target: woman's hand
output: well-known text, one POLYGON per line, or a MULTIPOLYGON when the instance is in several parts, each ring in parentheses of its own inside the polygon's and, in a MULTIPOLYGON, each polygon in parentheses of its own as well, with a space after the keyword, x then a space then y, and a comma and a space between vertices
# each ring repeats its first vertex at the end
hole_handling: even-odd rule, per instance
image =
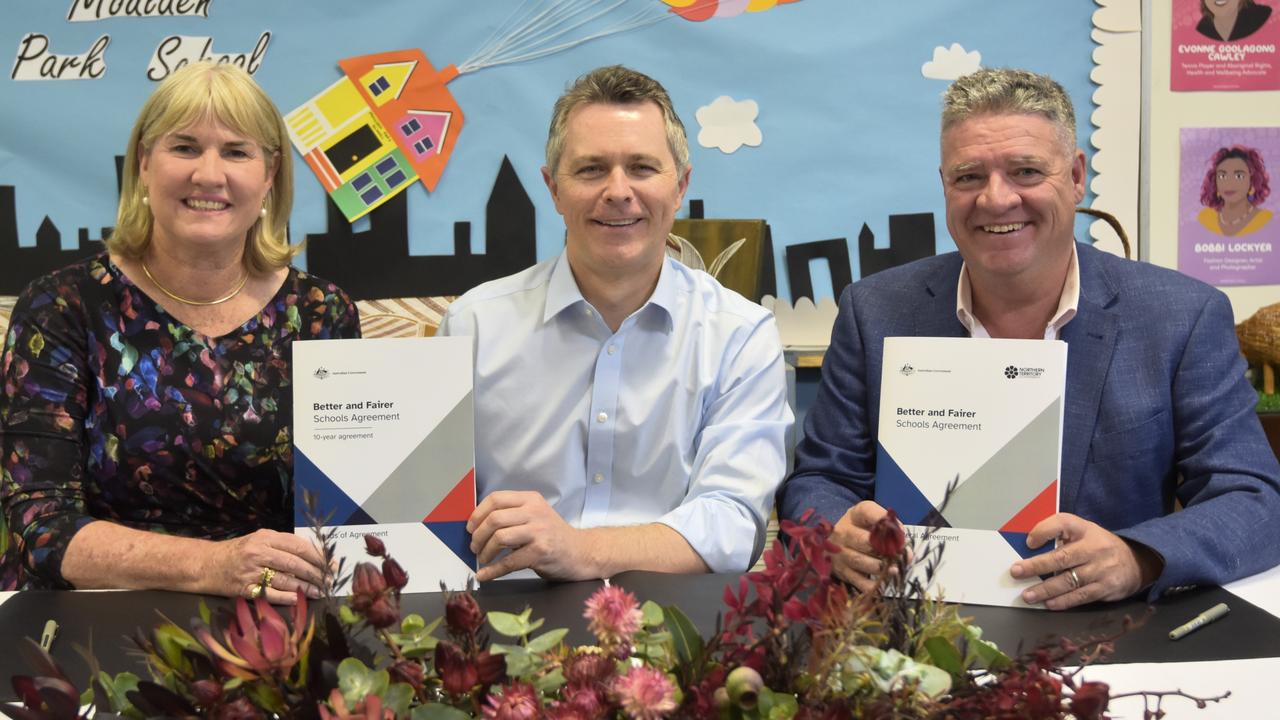
POLYGON ((296 592, 300 587, 309 598, 321 598, 325 572, 323 553, 311 540, 294 534, 263 529, 241 537, 216 543, 214 552, 209 559, 209 592, 228 596, 255 597, 264 580, 268 580, 265 599, 274 604, 292 604, 296 602, 296 592))

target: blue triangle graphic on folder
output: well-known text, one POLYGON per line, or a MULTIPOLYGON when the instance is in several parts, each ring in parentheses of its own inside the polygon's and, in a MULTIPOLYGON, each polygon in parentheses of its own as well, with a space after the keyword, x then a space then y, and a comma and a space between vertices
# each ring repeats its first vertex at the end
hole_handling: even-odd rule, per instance
POLYGON ((428 522, 423 524, 460 559, 468 568, 475 570, 477 566, 477 557, 470 549, 470 537, 466 530, 466 522, 461 520, 456 522, 428 522))
POLYGON ((920 525, 935 509, 929 501, 903 471, 881 444, 877 443, 876 475, 874 484, 875 490, 875 501, 884 508, 891 508, 895 510, 900 520, 905 524, 920 525))
POLYGON ((306 511, 302 490, 309 490, 316 498, 316 508, 321 518, 329 515, 326 526, 377 524, 374 520, 352 499, 342 490, 299 449, 295 447, 294 458, 294 485, 295 527, 308 527, 310 523, 306 516, 306 511))
POLYGON ((1000 535, 1004 538, 1018 555, 1024 559, 1026 559, 1049 552, 1054 549, 1055 543, 1049 542, 1034 550, 1029 548, 1026 541, 1028 533, 1000 531, 1000 535))

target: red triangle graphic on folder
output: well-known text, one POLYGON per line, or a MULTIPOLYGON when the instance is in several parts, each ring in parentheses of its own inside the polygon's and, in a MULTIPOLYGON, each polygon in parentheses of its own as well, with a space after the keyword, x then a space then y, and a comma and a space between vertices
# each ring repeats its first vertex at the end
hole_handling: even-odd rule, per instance
POLYGON ((464 477, 435 508, 423 519, 423 523, 432 522, 455 522, 468 520, 475 507, 474 467, 464 477))
POLYGON ((1002 532, 1010 532, 1029 533, 1038 522, 1056 513, 1056 505, 1058 481, 1054 480, 1042 492, 1004 525, 998 529, 1002 532))

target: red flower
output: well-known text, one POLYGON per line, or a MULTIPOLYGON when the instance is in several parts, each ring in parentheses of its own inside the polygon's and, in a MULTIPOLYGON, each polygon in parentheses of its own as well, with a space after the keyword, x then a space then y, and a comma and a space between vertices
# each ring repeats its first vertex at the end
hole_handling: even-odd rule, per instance
POLYGON ((518 681, 503 687, 500 695, 490 693, 481 709, 483 716, 491 720, 533 720, 540 714, 541 706, 534 688, 526 683, 518 681))
POLYGON ((479 682, 486 686, 501 682, 506 676, 506 663, 504 655, 494 655, 486 651, 480 651, 475 659, 479 682))
POLYGON ((392 558, 388 557, 383 560, 382 567, 383 576, 389 586, 398 592, 404 588, 408 582, 408 576, 399 563, 392 558))
POLYGON ((366 551, 370 556, 379 557, 384 557, 386 550, 383 541, 377 537, 371 534, 365 534, 364 539, 366 551))
POLYGON ((221 699, 223 692, 222 684, 216 681, 208 679, 203 679, 195 682, 191 685, 192 696, 199 706, 205 708, 211 708, 221 699))
POLYGON ((456 696, 468 694, 480 681, 480 674, 476 663, 469 659, 457 645, 448 641, 439 641, 434 654, 435 669, 442 682, 445 693, 456 696))
POLYGON ((603 682, 615 673, 616 663, 608 656, 598 653, 578 651, 569 656, 563 663, 563 673, 566 679, 567 683, 588 685, 603 682))
POLYGON ((214 720, 258 720, 264 717, 263 713, 257 708, 253 704, 248 698, 242 696, 229 703, 219 706, 213 714, 214 720))
POLYGON ((1098 682, 1083 682, 1075 691, 1070 703, 1071 711, 1073 715, 1080 720, 1100 720, 1108 708, 1109 700, 1109 687, 1106 683, 1098 682))
POLYGON ((450 594, 445 607, 445 619, 449 632, 456 636, 468 635, 478 630, 483 622, 484 616, 476 600, 468 593, 459 592, 450 594))
POLYGON ((352 593, 350 602, 352 609, 364 617, 369 624, 376 628, 386 628, 399 621, 398 607, 389 596, 391 592, 384 574, 371 563, 359 563, 355 569, 352 582, 352 593))
POLYGON ((872 550, 875 554, 885 558, 896 558, 902 551, 905 545, 905 534, 895 511, 891 507, 883 517, 874 524, 870 532, 870 543, 872 550))
POLYGON ((422 688, 425 677, 425 669, 421 663, 411 660, 403 660, 396 663, 389 668, 389 673, 393 682, 403 682, 409 684, 416 691, 422 688))
POLYGON ((564 689, 559 705, 564 707, 565 715, 590 720, 597 720, 604 717, 609 708, 606 699, 600 690, 584 685, 571 684, 564 689))

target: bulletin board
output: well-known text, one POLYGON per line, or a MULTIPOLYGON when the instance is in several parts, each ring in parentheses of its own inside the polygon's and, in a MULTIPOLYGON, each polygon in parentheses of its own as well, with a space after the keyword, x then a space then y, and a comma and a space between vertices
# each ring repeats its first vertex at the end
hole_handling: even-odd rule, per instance
MULTIPOLYGON (((1137 115, 1122 99, 1106 107, 1105 94, 1126 98, 1124 81, 1106 82, 1106 66, 1135 68, 1123 22, 1106 27, 1117 3, 928 0, 874 5, 840 0, 495 0, 491 2, 388 0, 380 2, 215 0, 9 0, 0 11, 0 48, 8 48, 11 72, 0 80, 0 295, 14 295, 34 276, 97 251, 115 216, 119 157, 136 113, 157 82, 183 62, 206 57, 245 65, 285 114, 298 110, 345 77, 343 60, 401 51, 419 53, 457 107, 445 136, 450 156, 433 182, 417 181, 351 222, 296 148, 293 152, 297 181, 290 237, 310 244, 297 263, 347 288, 359 298, 448 295, 559 253, 565 231, 540 177, 551 103, 574 77, 599 65, 625 63, 665 83, 689 132, 693 174, 682 217, 762 219, 770 226, 778 296, 789 298, 788 255, 823 250, 808 260, 814 298, 834 296, 833 277, 857 279, 872 252, 896 245, 924 255, 955 249, 946 231, 937 169, 939 97, 952 78, 978 67, 1016 66, 1050 74, 1064 84, 1078 107, 1080 142, 1094 163, 1088 202, 1133 213, 1137 181, 1122 154, 1137 143, 1116 117, 1137 115), (831 268, 827 248, 847 248, 848 268, 831 268), (1114 150, 1105 149, 1107 122, 1114 150)), ((441 118, 423 116, 423 126, 440 135, 441 118)))

